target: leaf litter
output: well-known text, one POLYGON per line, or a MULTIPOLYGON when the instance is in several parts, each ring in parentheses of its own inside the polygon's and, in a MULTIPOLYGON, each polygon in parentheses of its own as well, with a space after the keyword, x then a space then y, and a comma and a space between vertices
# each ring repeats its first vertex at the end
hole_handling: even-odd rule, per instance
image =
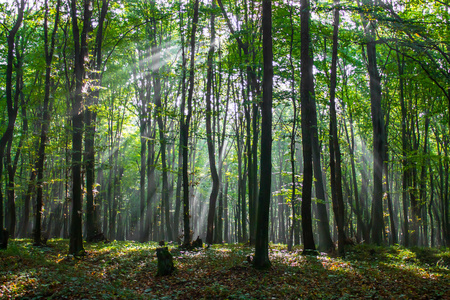
POLYGON ((238 244, 221 244, 190 251, 183 251, 173 245, 168 246, 174 258, 176 270, 172 276, 156 277, 157 270, 156 243, 122 242, 115 241, 111 243, 85 244, 87 255, 80 259, 67 255, 68 240, 55 239, 48 242, 49 246, 38 248, 32 246, 30 240, 13 240, 7 251, 0 251, 0 299, 220 299, 341 299, 354 298, 427 299, 450 299, 450 250, 429 248, 378 247, 367 245, 358 245, 348 249, 345 259, 322 253, 317 256, 302 256, 300 247, 288 252, 285 245, 271 245, 269 254, 272 265, 269 270, 261 271, 253 269, 247 258, 254 254, 254 248, 238 244))

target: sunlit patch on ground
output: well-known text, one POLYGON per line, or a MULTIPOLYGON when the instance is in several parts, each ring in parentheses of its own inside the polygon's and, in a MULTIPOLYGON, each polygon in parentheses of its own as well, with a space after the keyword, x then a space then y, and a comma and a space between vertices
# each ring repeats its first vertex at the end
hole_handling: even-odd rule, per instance
POLYGON ((8 250, 0 252, 0 298, 6 298, 102 299, 261 299, 336 298, 413 298, 450 299, 450 251, 446 249, 439 250, 409 249, 398 247, 383 248, 361 245, 348 250, 345 259, 330 257, 323 253, 317 256, 302 256, 300 247, 289 253, 284 245, 271 245, 269 253, 272 264, 271 270, 259 271, 252 268, 250 261, 255 249, 238 244, 228 245, 217 245, 192 251, 183 251, 170 244, 169 248, 174 257, 176 271, 172 276, 156 277, 157 268, 156 243, 121 242, 85 244, 87 255, 80 259, 67 256, 68 240, 51 240, 48 247, 34 248, 29 240, 13 240, 8 250))

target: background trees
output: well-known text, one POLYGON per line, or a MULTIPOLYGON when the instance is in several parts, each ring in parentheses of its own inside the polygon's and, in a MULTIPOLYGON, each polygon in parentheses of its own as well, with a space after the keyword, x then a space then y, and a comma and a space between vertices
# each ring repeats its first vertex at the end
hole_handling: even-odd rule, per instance
POLYGON ((207 237, 207 242, 256 242, 258 225, 263 220, 257 215, 262 189, 270 187, 270 201, 263 215, 269 217, 268 240, 304 244, 307 249, 315 249, 314 239, 327 251, 339 234, 341 247, 345 236, 356 240, 381 244, 398 242, 407 245, 445 245, 450 243, 448 154, 449 148, 449 56, 448 7, 440 2, 412 3, 363 2, 352 4, 301 2, 309 10, 302 10, 296 2, 280 1, 272 2, 273 68, 273 122, 269 130, 264 113, 264 47, 268 45, 261 35, 263 5, 254 1, 231 1, 205 2, 106 1, 61 2, 59 21, 45 30, 45 20, 56 20, 59 1, 48 0, 48 11, 43 3, 27 6, 21 2, 2 4, 0 55, 2 61, 0 171, 1 178, 0 219, 14 237, 30 237, 29 218, 43 213, 34 226, 36 239, 41 230, 52 237, 68 237, 71 222, 71 253, 81 253, 83 236, 89 240, 100 233, 111 239, 180 240, 187 244, 193 236, 207 237), (269 154, 260 140, 268 139, 270 133, 274 143, 269 154), (338 202, 335 210, 330 210, 333 194, 338 202), (43 209, 29 205, 42 199, 43 209), (47 60, 38 59, 46 52, 47 60))

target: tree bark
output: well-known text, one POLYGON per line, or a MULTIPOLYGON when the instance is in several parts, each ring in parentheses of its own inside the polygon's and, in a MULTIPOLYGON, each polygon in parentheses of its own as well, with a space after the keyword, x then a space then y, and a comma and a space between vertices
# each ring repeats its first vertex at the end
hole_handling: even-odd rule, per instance
MULTIPOLYGON (((286 206, 283 196, 281 194, 277 196, 278 200, 278 242, 285 244, 287 243, 286 232, 285 208, 286 206)), ((283 183, 282 179, 283 159, 281 149, 280 141, 278 142, 279 162, 278 190, 281 190, 283 183)), ((291 228, 292 236, 290 237, 290 241, 289 250, 292 250, 292 246, 293 228, 291 228)), ((293 209, 293 213, 295 216, 295 212, 293 209)), ((293 202, 290 203, 293 205, 293 202)))
POLYGON ((181 106, 181 137, 180 137, 183 154, 183 209, 184 231, 184 245, 187 246, 190 242, 190 225, 189 192, 188 160, 188 150, 189 128, 192 115, 192 104, 194 88, 194 76, 195 72, 194 68, 195 64, 195 39, 199 15, 199 0, 194 0, 194 9, 190 42, 191 51, 189 75, 189 90, 187 100, 188 111, 186 116, 184 118, 184 102, 181 106))
POLYGON ((46 66, 45 81, 44 103, 41 129, 40 142, 38 153, 37 172, 37 194, 36 201, 35 222, 33 238, 34 238, 34 245, 39 246, 41 245, 41 219, 43 203, 43 189, 44 181, 43 177, 45 157, 45 151, 47 140, 47 136, 50 120, 49 106, 51 106, 50 101, 50 89, 52 84, 51 79, 52 62, 56 35, 58 28, 60 7, 61 1, 57 1, 55 21, 49 46, 48 33, 48 17, 49 9, 47 0, 45 2, 44 33, 44 46, 46 66))
MULTIPOLYGON (((290 229, 288 245, 288 250, 291 251, 292 250, 293 242, 294 230, 296 222, 296 215, 297 197, 296 193, 297 187, 297 183, 295 166, 296 160, 295 158, 296 142, 297 110, 297 100, 295 96, 295 71, 293 63, 293 54, 294 32, 293 15, 292 10, 293 10, 292 6, 289 6, 290 22, 291 29, 290 36, 289 60, 290 64, 291 74, 291 98, 293 110, 293 120, 290 139, 290 151, 291 175, 292 189, 291 194, 292 216, 292 225, 290 229)), ((280 150, 280 174, 279 178, 280 182, 280 189, 282 185, 282 175, 281 177, 282 169, 282 155, 280 150)), ((280 223, 280 233, 282 236, 282 240, 285 240, 284 235, 284 222, 280 223)), ((279 213, 280 222, 284 220, 283 211, 283 206, 278 206, 281 213, 279 213)), ((279 196, 279 201, 282 205, 282 198, 283 197, 279 196)))
POLYGON ((228 195, 228 187, 229 185, 228 176, 225 176, 224 193, 224 207, 223 212, 224 226, 223 239, 225 243, 231 243, 229 231, 230 227, 229 222, 229 214, 228 195))
POLYGON ((87 241, 91 241, 99 232, 98 216, 98 210, 95 204, 95 192, 96 188, 95 177, 95 138, 97 113, 94 106, 98 104, 100 93, 102 77, 102 69, 103 61, 102 54, 103 34, 104 24, 108 10, 109 1, 103 0, 99 18, 96 36, 94 54, 93 52, 94 62, 93 60, 94 72, 90 75, 94 85, 92 93, 88 95, 85 116, 86 137, 85 140, 85 153, 84 160, 86 172, 86 231, 87 241))
POLYGON ((401 137, 402 135, 402 165, 403 169, 402 184, 402 193, 403 215, 403 228, 404 244, 407 248, 409 245, 409 232, 408 209, 408 192, 409 172, 407 169, 408 161, 407 157, 408 153, 407 124, 407 112, 404 97, 404 84, 403 75, 404 63, 404 59, 400 60, 400 56, 397 50, 397 58, 399 77, 400 102, 402 118, 401 123, 402 121, 401 137))
MULTIPOLYGON (((16 21, 14 25, 7 35, 7 51, 6 82, 6 96, 8 120, 7 127, 0 140, 0 178, 2 178, 3 170, 3 158, 5 149, 9 140, 13 138, 14 127, 18 110, 18 92, 20 87, 16 85, 16 92, 13 98, 12 91, 13 87, 12 80, 14 59, 15 37, 22 23, 24 13, 25 1, 21 0, 18 9, 18 13, 16 21)), ((4 216, 3 211, 3 194, 0 186, 0 249, 7 249, 7 236, 5 237, 6 232, 3 229, 4 216)))
MULTIPOLYGON (((375 24, 372 22, 365 27, 366 38, 368 39, 366 47, 367 51, 367 67, 369 75, 369 84, 371 103, 372 124, 373 132, 373 184, 371 228, 371 239, 374 244, 381 245, 383 241, 383 229, 384 225, 383 216, 383 168, 384 131, 384 126, 381 102, 381 78, 378 71, 377 64, 376 50, 375 31, 375 24)), ((373 6, 374 4, 372 0, 368 0, 368 5, 373 6)))
POLYGON ((330 161, 332 194, 333 202, 332 200, 335 218, 338 229, 338 254, 343 257, 345 257, 345 252, 344 245, 345 241, 344 220, 344 207, 342 186, 341 155, 338 135, 335 98, 337 75, 336 77, 337 69, 338 40, 339 22, 339 0, 335 0, 333 33, 332 60, 330 82, 330 161))
POLYGON ((270 261, 268 256, 269 236, 268 238, 269 224, 269 216, 271 192, 272 170, 272 103, 273 81, 273 61, 272 38, 272 4, 271 0, 263 0, 262 9, 263 52, 264 71, 262 84, 263 88, 262 106, 261 110, 262 114, 261 133, 260 182, 260 186, 258 203, 255 248, 254 268, 262 269, 270 267, 270 261))
POLYGON ((153 37, 154 42, 152 49, 153 65, 156 66, 153 71, 152 78, 153 76, 154 93, 155 113, 158 125, 160 141, 160 149, 162 168, 162 189, 161 193, 164 210, 165 215, 166 237, 168 241, 173 241, 172 230, 170 216, 170 211, 169 192, 167 168, 166 150, 166 146, 165 125, 163 121, 163 115, 164 113, 161 100, 161 84, 160 73, 159 64, 160 66, 159 58, 158 47, 156 43, 156 32, 153 37))
POLYGON ((209 208, 207 222, 206 244, 213 244, 214 222, 216 205, 219 189, 219 179, 216 166, 215 151, 211 122, 211 116, 212 112, 211 105, 211 101, 213 78, 213 60, 215 48, 215 1, 212 0, 212 8, 210 21, 211 23, 211 38, 207 61, 207 78, 206 101, 206 125, 207 143, 209 162, 212 181, 212 187, 209 202, 209 208))
POLYGON ((70 228, 70 234, 69 253, 75 255, 84 255, 84 250, 82 236, 82 178, 81 174, 82 160, 83 119, 84 110, 82 104, 83 100, 83 96, 82 92, 84 84, 85 68, 85 61, 87 54, 87 49, 88 31, 90 27, 91 15, 92 13, 90 0, 85 0, 83 4, 83 29, 80 35, 78 24, 77 9, 76 1, 72 0, 70 9, 71 13, 73 37, 74 41, 75 59, 74 73, 75 77, 75 89, 72 98, 72 124, 73 128, 72 141, 72 216, 70 228))
POLYGON ((312 159, 312 144, 313 140, 312 133, 313 120, 311 119, 312 114, 316 114, 313 103, 315 101, 314 96, 313 67, 313 58, 310 49, 310 33, 309 29, 310 15, 310 4, 309 0, 300 0, 301 32, 301 115, 302 137, 304 167, 302 195, 302 207, 301 207, 304 250, 305 254, 311 251, 315 251, 315 246, 312 228, 312 215, 311 211, 313 170, 312 159))

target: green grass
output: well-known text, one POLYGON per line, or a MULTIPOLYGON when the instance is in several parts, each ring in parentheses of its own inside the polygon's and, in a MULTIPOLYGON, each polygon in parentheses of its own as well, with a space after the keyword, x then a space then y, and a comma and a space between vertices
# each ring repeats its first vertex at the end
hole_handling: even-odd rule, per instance
POLYGON ((288 253, 284 245, 271 245, 270 257, 273 266, 265 272, 253 269, 247 261, 247 256, 252 255, 254 250, 241 244, 225 245, 214 245, 209 248, 196 251, 181 251, 174 246, 168 245, 174 257, 177 271, 171 276, 157 277, 156 243, 121 242, 85 244, 87 256, 79 259, 67 255, 68 240, 49 240, 47 247, 33 247, 30 240, 12 240, 7 250, 0 252, 0 298, 39 299, 209 299, 343 299, 351 298, 434 299, 450 299, 450 249, 387 247, 376 247, 369 245, 358 245, 347 250, 347 255, 345 259, 331 257, 324 254, 319 256, 302 256, 299 247, 288 253))

